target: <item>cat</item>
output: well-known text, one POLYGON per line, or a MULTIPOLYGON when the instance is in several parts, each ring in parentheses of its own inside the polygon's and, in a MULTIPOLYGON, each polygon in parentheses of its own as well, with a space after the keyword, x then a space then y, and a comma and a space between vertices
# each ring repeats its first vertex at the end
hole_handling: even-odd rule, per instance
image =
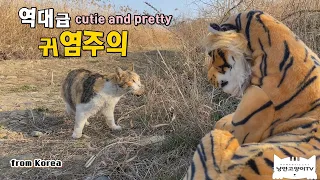
POLYGON ((130 92, 135 95, 140 95, 144 94, 145 88, 140 81, 140 77, 134 70, 133 64, 127 70, 123 70, 119 67, 116 67, 115 72, 105 75, 95 73, 85 69, 76 69, 69 72, 62 85, 62 96, 66 106, 66 112, 70 115, 75 115, 75 123, 72 137, 76 139, 81 138, 84 125, 89 125, 88 118, 100 112, 105 116, 107 125, 113 130, 122 130, 121 126, 116 125, 114 117, 114 109, 121 97, 130 92))

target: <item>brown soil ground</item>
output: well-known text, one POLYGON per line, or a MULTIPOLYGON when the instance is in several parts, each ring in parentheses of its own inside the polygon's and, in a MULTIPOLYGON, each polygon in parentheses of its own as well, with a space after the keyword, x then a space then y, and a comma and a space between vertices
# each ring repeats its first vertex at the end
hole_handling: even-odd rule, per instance
POLYGON ((183 176, 187 169, 193 153, 201 137, 211 129, 214 121, 233 110, 237 102, 218 92, 212 93, 212 87, 205 81, 205 76, 195 77, 178 64, 185 60, 170 51, 162 51, 160 56, 157 50, 143 53, 130 53, 126 59, 115 56, 75 59, 10 60, 1 61, 0 74, 0 179, 92 179, 109 177, 113 180, 122 179, 179 179, 183 176), (64 103, 60 95, 61 82, 69 70, 77 68, 84 68, 102 73, 113 71, 117 65, 124 69, 129 66, 131 62, 134 62, 136 70, 147 87, 146 95, 139 97, 128 95, 121 99, 115 110, 115 118, 124 129, 120 131, 112 131, 105 125, 103 115, 98 115, 89 119, 90 125, 84 128, 85 137, 75 140, 71 138, 73 127, 73 117, 68 117, 65 112, 64 103), (10 159, 54 159, 63 161, 63 168, 10 168, 10 159), (93 156, 97 156, 89 167, 85 167, 86 162, 93 156), (43 132, 43 136, 35 137, 31 135, 33 131, 43 132), (169 68, 174 68, 174 74, 169 72, 169 68), (211 112, 216 112, 212 118, 211 112), (167 65, 163 60, 172 64, 167 65))

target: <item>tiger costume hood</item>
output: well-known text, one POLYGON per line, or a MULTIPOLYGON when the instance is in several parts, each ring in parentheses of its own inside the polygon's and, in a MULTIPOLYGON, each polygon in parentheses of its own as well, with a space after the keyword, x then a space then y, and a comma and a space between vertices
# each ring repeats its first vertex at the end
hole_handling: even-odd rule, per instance
MULTIPOLYGON (((320 127, 319 123, 320 115, 320 76, 319 57, 302 42, 289 28, 266 13, 259 11, 250 11, 233 15, 220 25, 210 23, 210 33, 206 39, 206 47, 210 58, 208 64, 208 79, 216 87, 222 88, 230 86, 231 78, 236 77, 236 66, 245 68, 249 64, 251 72, 251 76, 240 76, 241 84, 233 88, 242 87, 237 92, 245 92, 235 112, 224 117, 217 122, 214 130, 207 134, 201 141, 197 148, 185 179, 272 179, 274 155, 283 158, 290 156, 310 158, 313 154, 317 156, 316 171, 320 177, 320 127), (250 83, 246 85, 245 82, 249 79, 250 83), (244 61, 247 65, 241 65, 244 61)), ((227 92, 234 92, 228 88, 227 92)))
MULTIPOLYGON (((229 53, 229 61, 224 61, 226 67, 232 65, 227 62, 237 61, 243 61, 247 59, 246 57, 251 56, 251 60, 246 63, 251 65, 251 86, 246 91, 232 121, 232 126, 246 126, 233 130, 236 136, 240 142, 258 142, 272 135, 291 130, 296 127, 312 122, 320 118, 319 108, 320 104, 320 76, 319 57, 311 50, 286 26, 269 15, 260 11, 251 11, 246 13, 241 13, 230 17, 227 21, 220 25, 215 24, 211 24, 209 29, 211 32, 207 38, 207 50, 210 54, 225 50, 225 54, 229 53), (252 128, 258 132, 253 133, 249 133, 252 128), (228 41, 231 35, 235 37, 228 41), (246 46, 239 46, 244 43, 246 46), (238 52, 242 52, 241 56, 238 52)), ((208 72, 208 78, 212 77, 212 67, 208 72)), ((213 59, 217 62, 212 62, 211 66, 219 62, 217 57, 213 59)), ((241 74, 241 72, 236 72, 233 74, 241 74)), ((223 120, 216 125, 222 124, 223 120)))

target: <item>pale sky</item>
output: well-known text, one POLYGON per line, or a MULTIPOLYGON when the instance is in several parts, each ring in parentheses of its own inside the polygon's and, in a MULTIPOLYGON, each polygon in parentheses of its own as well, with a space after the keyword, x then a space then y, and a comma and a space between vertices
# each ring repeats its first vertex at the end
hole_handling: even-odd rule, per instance
POLYGON ((192 2, 198 2, 195 0, 104 0, 108 3, 115 5, 115 7, 124 6, 128 6, 133 9, 139 11, 137 12, 141 13, 145 10, 151 14, 156 13, 153 9, 144 3, 144 2, 148 2, 149 3, 156 8, 166 15, 173 15, 174 17, 183 14, 186 16, 194 17, 198 14, 197 13, 198 6, 194 3, 192 2))

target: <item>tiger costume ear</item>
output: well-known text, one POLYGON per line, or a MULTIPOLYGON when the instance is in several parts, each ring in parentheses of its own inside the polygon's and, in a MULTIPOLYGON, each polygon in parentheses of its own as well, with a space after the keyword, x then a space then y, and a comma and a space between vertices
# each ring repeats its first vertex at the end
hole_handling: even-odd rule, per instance
POLYGON ((213 33, 214 34, 222 30, 221 29, 221 28, 218 24, 214 23, 210 23, 209 28, 208 27, 209 32, 213 33))
POLYGON ((213 50, 209 51, 208 52, 208 56, 213 57, 213 50))

